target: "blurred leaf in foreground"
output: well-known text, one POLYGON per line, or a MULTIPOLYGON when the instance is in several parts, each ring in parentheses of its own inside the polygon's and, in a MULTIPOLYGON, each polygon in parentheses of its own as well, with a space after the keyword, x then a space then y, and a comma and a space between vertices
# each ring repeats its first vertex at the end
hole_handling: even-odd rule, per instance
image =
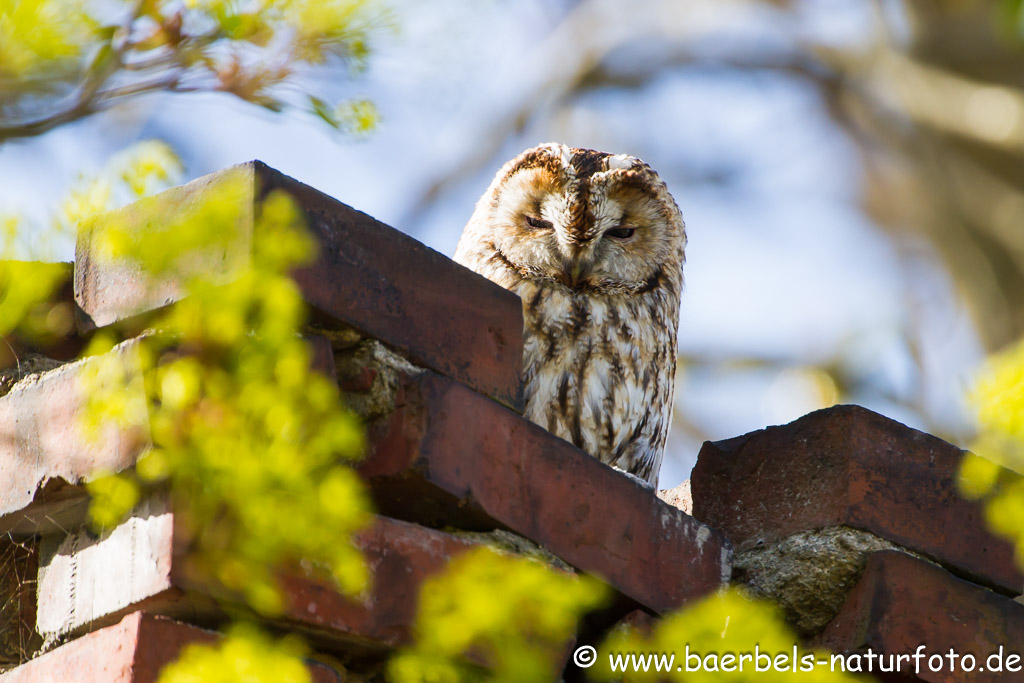
POLYGON ((1021 475, 1024 471, 1024 339, 1001 353, 990 358, 983 368, 969 397, 970 404, 975 408, 980 433, 962 462, 959 481, 961 490, 966 497, 984 499, 987 522, 992 529, 1015 544, 1018 564, 1024 569, 1024 479, 1021 475))

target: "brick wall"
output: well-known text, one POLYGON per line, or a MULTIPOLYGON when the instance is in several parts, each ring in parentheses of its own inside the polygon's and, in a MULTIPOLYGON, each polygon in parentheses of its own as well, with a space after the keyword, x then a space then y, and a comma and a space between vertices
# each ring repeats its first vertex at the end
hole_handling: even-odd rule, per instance
MULTIPOLYGON (((277 626, 302 632, 334 664, 310 663, 315 681, 359 680, 339 663, 381 656, 409 639, 418 586, 450 558, 489 537, 514 538, 606 580, 618 596, 601 624, 665 613, 734 580, 778 602, 807 643, 839 651, 912 652, 919 644, 985 655, 999 648, 1024 651, 1024 606, 1014 601, 1024 582, 1009 545, 987 533, 981 508, 956 496, 954 481, 960 449, 853 405, 815 412, 793 423, 704 446, 689 484, 657 495, 520 417, 521 304, 516 297, 393 229, 255 161, 243 167, 253 205, 271 189, 284 189, 297 199, 320 246, 318 260, 295 275, 313 316, 309 331, 318 369, 334 377, 369 425, 371 447, 359 470, 371 489, 380 516, 358 541, 373 572, 374 599, 356 604, 300 571, 286 579, 288 609, 277 626)), ((71 288, 61 293, 79 325, 45 355, 12 338, 18 357, 35 359, 16 372, 12 358, 0 358, 0 449, 0 605, 0 666, 10 669, 0 681, 151 681, 186 642, 215 640, 221 612, 204 587, 184 570, 174 510, 157 499, 145 502, 131 519, 98 540, 82 527, 88 503, 82 482, 94 469, 129 469, 145 445, 132 435, 111 433, 103 443, 85 443, 76 431, 76 377, 90 360, 70 362, 88 335, 105 326, 131 324, 140 314, 181 297, 177 283, 166 282, 156 297, 131 273, 100 266, 87 233, 80 241, 71 288)), ((168 192, 169 206, 186 206, 212 184, 208 177, 168 192)), ((925 673, 915 680, 1024 680, 990 674, 964 678, 925 673)), ((135 220, 131 206, 119 218, 135 220)), ((130 344, 112 352, 130 355, 130 344)))

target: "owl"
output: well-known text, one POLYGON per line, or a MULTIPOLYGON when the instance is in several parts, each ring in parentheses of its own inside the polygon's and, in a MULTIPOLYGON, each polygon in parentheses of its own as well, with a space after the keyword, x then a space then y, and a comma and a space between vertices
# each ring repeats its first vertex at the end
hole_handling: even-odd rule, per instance
POLYGON ((503 166, 477 204, 458 244, 454 260, 519 295, 523 303, 525 417, 602 461, 656 486, 671 421, 675 376, 678 322, 686 238, 681 212, 663 182, 649 166, 637 158, 549 143, 527 150, 503 166))

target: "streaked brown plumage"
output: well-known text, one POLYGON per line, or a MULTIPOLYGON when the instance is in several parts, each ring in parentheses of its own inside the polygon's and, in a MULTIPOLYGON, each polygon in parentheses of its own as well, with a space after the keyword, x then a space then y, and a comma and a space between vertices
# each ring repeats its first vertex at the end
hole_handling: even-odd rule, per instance
POLYGON ((658 174, 637 158, 549 143, 526 151, 502 167, 477 205, 459 243, 454 259, 522 297, 525 324, 524 373, 527 417, 602 461, 656 484, 671 419, 676 359, 676 342, 686 235, 680 211, 658 174))

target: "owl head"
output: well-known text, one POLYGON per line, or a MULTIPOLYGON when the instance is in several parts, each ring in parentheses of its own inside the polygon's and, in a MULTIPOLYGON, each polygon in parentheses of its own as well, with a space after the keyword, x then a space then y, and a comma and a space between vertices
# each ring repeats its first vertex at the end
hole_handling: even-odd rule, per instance
POLYGON ((479 201, 459 244, 455 259, 510 289, 525 278, 583 294, 631 295, 643 293, 671 285, 677 296, 681 287, 686 236, 681 213, 660 177, 638 158, 550 143, 529 149, 503 166, 479 201))

